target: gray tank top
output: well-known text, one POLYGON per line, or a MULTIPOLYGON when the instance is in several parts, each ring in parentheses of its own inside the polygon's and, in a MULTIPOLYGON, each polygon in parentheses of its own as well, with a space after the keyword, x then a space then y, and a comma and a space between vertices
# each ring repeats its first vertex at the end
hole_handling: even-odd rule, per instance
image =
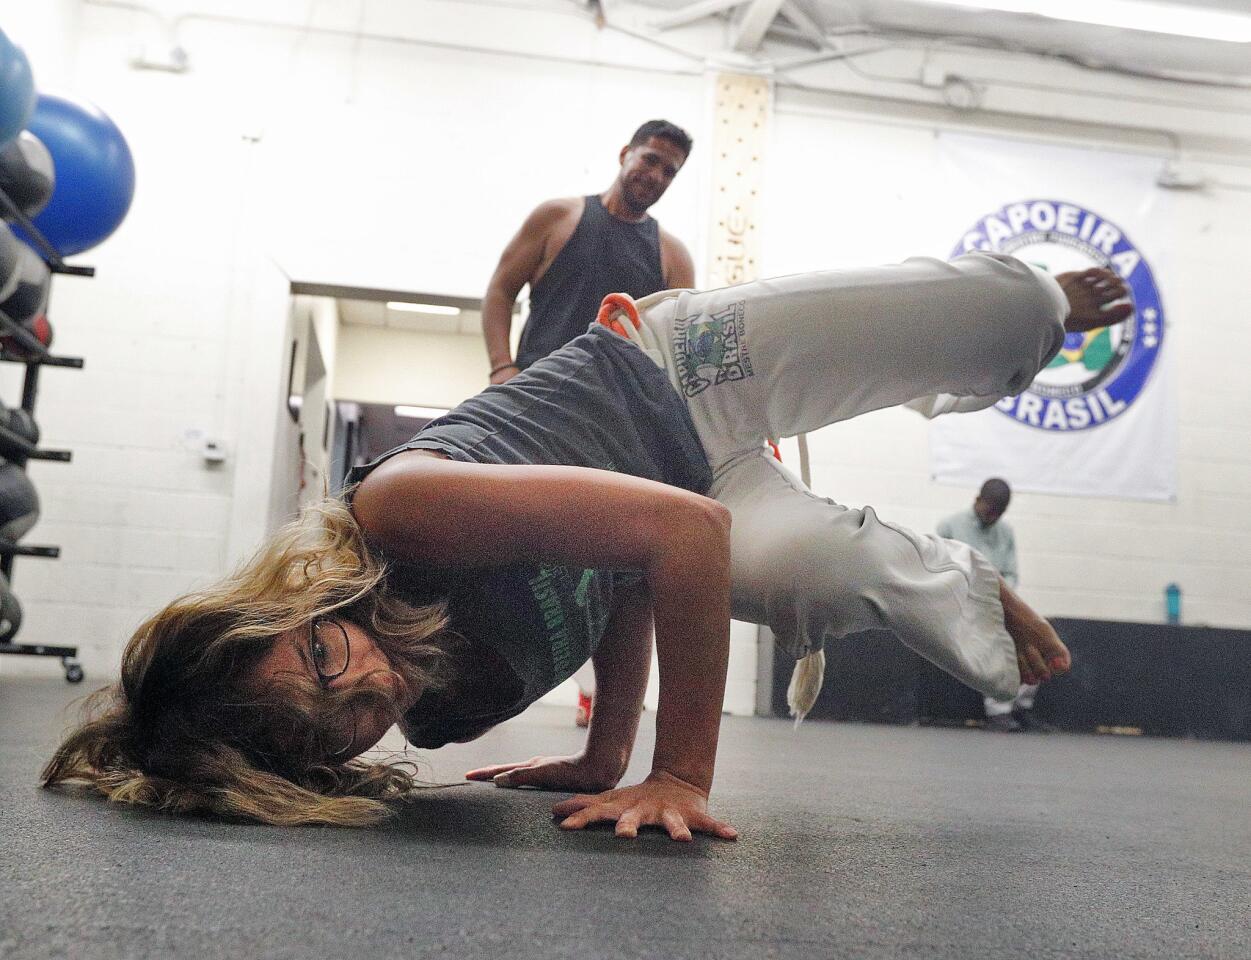
POLYGON ((625 222, 608 213, 598 195, 588 195, 577 227, 544 275, 530 287, 530 313, 519 341, 517 363, 523 369, 581 334, 595 318, 604 296, 620 291, 638 299, 664 288, 658 221, 649 216, 639 223, 625 222))
MULTIPOLYGON (((595 326, 506 383, 490 387, 427 426, 409 442, 349 474, 349 485, 358 482, 380 463, 404 450, 433 450, 463 462, 581 466, 624 473, 703 493, 712 485, 711 471, 685 405, 662 371, 639 348, 600 325, 595 326)), ((452 629, 474 645, 486 645, 508 664, 511 676, 499 676, 490 710, 473 710, 474 705, 418 704, 405 719, 406 732, 415 745, 431 748, 466 737, 517 714, 573 674, 593 654, 611 615, 614 589, 638 579, 638 572, 587 569, 531 564, 468 569, 430 569, 394 563, 389 586, 412 604, 448 601, 452 629)))

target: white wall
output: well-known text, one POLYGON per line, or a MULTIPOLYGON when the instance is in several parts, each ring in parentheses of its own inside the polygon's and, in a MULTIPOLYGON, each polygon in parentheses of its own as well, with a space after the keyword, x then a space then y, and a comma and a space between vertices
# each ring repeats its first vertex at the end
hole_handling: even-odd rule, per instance
MULTIPOLYGON (((206 4, 198 9, 284 18, 291 28, 255 27, 197 17, 190 3, 152 4, 151 9, 186 15, 178 29, 134 8, 79 3, 4 6, 4 30, 41 64, 55 62, 56 87, 100 104, 124 132, 135 156, 138 186, 130 217, 112 239, 77 260, 98 267, 95 280, 57 279, 51 313, 58 351, 86 357, 85 371, 46 370, 37 413, 47 445, 74 449, 73 464, 32 464, 45 518, 27 541, 62 545, 61 561, 18 560, 14 585, 27 613, 21 641, 77 644, 90 678, 107 677, 133 627, 163 603, 232 567, 263 535, 269 517, 274 438, 281 434, 288 304, 273 294, 274 261, 295 279, 479 295, 501 247, 530 206, 552 193, 594 191, 612 180, 617 149, 636 123, 662 111, 698 130, 701 82, 691 78, 683 107, 663 79, 629 71, 547 66, 509 56, 469 56, 394 43, 304 34, 305 4, 206 4), (167 48, 172 36, 191 54, 192 71, 184 75, 133 70, 128 63, 141 48, 151 55, 167 48), (206 467, 200 449, 206 437, 220 438, 233 455, 222 467, 206 467), (468 190, 462 185, 467 162, 477 169, 468 190), (513 71, 531 72, 535 83, 514 82, 513 71)), ((661 214, 689 235, 696 204, 691 178, 665 199, 661 214)), ((0 671, 50 672, 56 667, 43 661, 2 658, 0 671)), ((17 403, 21 378, 11 369, 0 380, 6 402, 17 403)), ((404 19, 416 5, 383 4, 383 13, 404 19)))
MULTIPOLYGON (((1153 233, 1135 240, 1151 263, 1167 309, 1172 386, 1180 432, 1178 498, 1171 504, 1016 493, 1007 516, 1017 532, 1022 594, 1048 615, 1158 621, 1164 617, 1163 589, 1170 581, 1182 584, 1185 622, 1235 627, 1251 626, 1251 621, 1251 444, 1251 403, 1235 359, 1251 348, 1251 331, 1241 318, 1241 288, 1251 236, 1251 173, 1245 157, 1203 162, 1212 185, 1204 191, 1149 190, 1135 201, 1150 209, 1153 233)), ((945 180, 941 160, 946 134, 970 125, 918 116, 903 121, 784 95, 780 97, 770 152, 770 185, 763 222, 766 271, 775 274, 895 261, 914 254, 946 257, 964 229, 983 211, 967 207, 967 190, 945 180)), ((892 409, 824 429, 810 438, 814 488, 851 505, 873 505, 882 516, 930 532, 939 518, 969 505, 976 490, 938 485, 930 480, 926 421, 908 412, 892 409)), ((1096 171, 1105 159, 1134 146, 1090 134, 1068 139, 1096 171)), ((1074 178, 1056 162, 1052 171, 1027 170, 1021 176, 1022 196, 1066 188, 1074 178)), ((1023 123, 1013 135, 1029 150, 1055 152, 1053 135, 1023 123)))
POLYGON ((21 0, 0 0, 0 27, 11 40, 22 47, 32 65, 32 71, 37 87, 44 91, 54 91, 63 88, 70 82, 74 72, 75 43, 81 20, 81 0, 42 0, 37 6, 21 0))
MULTIPOLYGON (((72 464, 31 462, 30 471, 42 498, 43 518, 27 541, 62 546, 57 562, 17 558, 13 586, 26 611, 20 641, 77 645, 90 679, 104 679, 116 670, 120 649, 136 625, 173 597, 217 577, 261 538, 267 522, 274 437, 278 418, 289 280, 257 244, 251 146, 234 135, 225 136, 186 102, 174 76, 130 71, 123 51, 97 47, 63 28, 74 22, 89 32, 90 11, 79 4, 28 5, 5 11, 4 27, 20 43, 34 36, 51 61, 59 59, 48 44, 61 40, 60 55, 70 66, 58 87, 100 103, 124 131, 135 157, 138 182, 131 214, 113 238, 75 261, 96 266, 96 279, 56 278, 50 312, 55 332, 54 352, 85 357, 84 370, 45 369, 36 412, 46 446, 72 449, 72 464), (205 462, 202 444, 211 438, 223 443, 229 458, 220 467, 205 462)), ((46 672, 56 669, 46 661, 2 658, 0 670, 46 672)), ((6 403, 20 399, 20 370, 5 369, 0 384, 6 403)))
MULTIPOLYGON (((281 362, 290 368, 286 376, 282 378, 277 391, 280 410, 273 436, 273 450, 269 450, 270 474, 265 527, 272 529, 296 514, 299 508, 300 481, 303 464, 300 435, 299 409, 291 414, 289 397, 299 390, 304 380, 300 341, 311 325, 312 297, 290 296, 288 283, 286 318, 280 354, 281 362)), ((243 454, 242 444, 239 455, 243 454)))
POLYGON ((370 403, 408 404, 450 408, 480 391, 486 384, 487 356, 481 335, 415 332, 400 329, 343 323, 339 329, 339 348, 335 371, 334 396, 339 399, 370 403))
MULTIPOLYGON (((288 0, 152 0, 165 21, 136 9, 92 3, 1 4, 4 29, 70 91, 94 99, 119 123, 135 153, 139 187, 131 216, 114 238, 79 260, 98 267, 96 280, 57 279, 52 314, 59 351, 87 357, 86 371, 46 370, 38 410, 47 445, 74 448, 75 463, 31 466, 44 500, 43 520, 29 540, 63 545, 62 561, 18 560, 15 584, 27 611, 22 640, 79 643, 92 680, 109 673, 132 626, 172 596, 220 574, 264 533, 283 417, 289 308, 285 279, 480 297, 499 251, 529 208, 544 197, 600 190, 614 175, 616 150, 637 121, 663 115, 693 131, 696 153, 655 213, 691 247, 702 275, 709 110, 707 80, 697 62, 595 27, 574 4, 536 2, 534 8, 425 0, 327 4, 288 0), (184 75, 130 69, 137 47, 156 55, 175 41, 187 50, 191 69, 184 75), (198 450, 205 436, 220 437, 232 454, 222 468, 207 468, 198 450)), ((834 91, 814 95, 783 88, 766 168, 766 264, 774 273, 865 256, 874 243, 945 233, 911 185, 933 131, 967 126, 1081 144, 1092 137, 1165 157, 1178 150, 1232 182, 1247 183, 1248 94, 1116 79, 999 54, 966 55, 934 54, 987 82, 992 114, 966 116, 936 106, 936 93, 909 82, 918 65, 906 52, 856 73, 837 63, 802 73, 804 82, 834 91), (846 159, 861 150, 885 158, 867 182, 849 178, 846 159)), ((1014 503, 1027 587, 1048 612, 1146 618, 1156 615, 1164 572, 1185 585, 1188 616, 1228 625, 1251 626, 1245 591, 1248 536, 1247 398, 1240 360, 1248 346, 1240 312, 1238 252, 1247 246, 1245 191, 1223 189, 1179 202, 1173 222, 1183 240, 1167 282, 1173 313, 1191 318, 1178 339, 1183 478, 1176 508, 1103 503, 1077 554, 1063 552, 1047 529, 1062 505, 1026 496, 1014 503), (1091 564, 1122 580, 1089 590, 1091 564)), ((817 488, 924 529, 972 495, 928 482, 923 423, 888 411, 816 441, 817 488)), ((736 640, 730 687, 749 704, 755 652, 736 640)), ((53 671, 52 665, 1 658, 0 670, 53 671)), ((13 379, 0 384, 12 403, 13 379)))

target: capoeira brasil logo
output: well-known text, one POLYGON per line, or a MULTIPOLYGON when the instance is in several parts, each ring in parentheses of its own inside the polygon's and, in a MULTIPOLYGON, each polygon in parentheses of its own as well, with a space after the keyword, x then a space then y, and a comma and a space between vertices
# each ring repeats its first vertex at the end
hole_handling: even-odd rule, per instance
POLYGON ((1088 429, 1110 421, 1128 409, 1140 395, 1158 359, 1164 335, 1164 318, 1160 297, 1148 265, 1120 228, 1079 205, 1051 200, 1025 200, 1009 204, 979 219, 954 249, 952 257, 979 249, 1011 254, 1053 274, 1098 266, 1114 270, 1129 286, 1136 313, 1115 327, 1067 335, 1060 351, 1022 395, 1001 399, 995 408, 1025 426, 1056 432, 1088 429))
POLYGON ((677 374, 687 396, 694 396, 713 385, 744 379, 753 373, 743 340, 745 301, 739 301, 706 318, 702 315, 676 319, 674 323, 674 355, 677 374))

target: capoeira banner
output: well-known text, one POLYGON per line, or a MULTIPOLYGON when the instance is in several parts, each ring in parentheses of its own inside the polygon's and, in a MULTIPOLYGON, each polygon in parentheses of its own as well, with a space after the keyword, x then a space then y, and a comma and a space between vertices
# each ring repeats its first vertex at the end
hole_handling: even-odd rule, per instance
POLYGON ((1175 497, 1175 419, 1166 379, 1168 342, 1165 311, 1152 267, 1136 238, 1150 235, 1156 161, 1113 154, 1106 164, 1102 154, 1058 148, 1028 148, 986 139, 949 138, 944 156, 954 180, 977 180, 975 194, 988 192, 987 171, 999 171, 1001 201, 972 211, 972 222, 955 235, 950 257, 978 249, 1008 253, 1054 274, 1097 266, 1115 270, 1131 289, 1135 313, 1111 329, 1068 335, 1061 350, 1025 392, 978 413, 941 416, 931 424, 931 474, 936 480, 975 487, 990 476, 1000 476, 1017 489, 1060 494, 1166 500, 1175 497))

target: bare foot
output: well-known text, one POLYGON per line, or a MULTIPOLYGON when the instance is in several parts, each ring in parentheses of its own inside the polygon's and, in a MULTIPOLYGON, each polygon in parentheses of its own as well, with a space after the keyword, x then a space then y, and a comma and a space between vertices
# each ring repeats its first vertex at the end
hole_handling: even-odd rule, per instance
POLYGON ((1000 586, 1006 628, 1015 643, 1022 683, 1033 685, 1067 672, 1071 667, 1071 657, 1068 650, 1050 624, 1030 607, 1001 579, 1000 586))
POLYGON ((1055 276, 1070 305, 1070 312, 1065 321, 1065 329, 1069 332, 1083 332, 1120 323, 1132 315, 1134 308, 1132 303, 1115 303, 1129 297, 1129 289, 1122 279, 1110 269, 1093 268, 1082 271, 1062 273, 1055 276))

